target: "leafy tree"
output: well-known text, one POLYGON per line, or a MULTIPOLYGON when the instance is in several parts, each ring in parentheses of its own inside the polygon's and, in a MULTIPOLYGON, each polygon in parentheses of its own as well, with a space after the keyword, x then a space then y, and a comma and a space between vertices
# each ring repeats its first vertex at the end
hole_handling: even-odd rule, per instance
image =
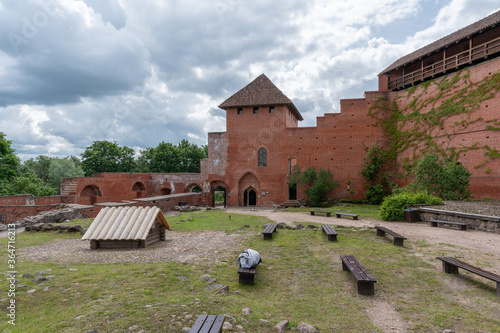
POLYGON ((470 198, 471 194, 469 187, 469 181, 471 173, 461 164, 455 161, 447 159, 443 159, 439 160, 438 156, 433 154, 428 154, 416 164, 413 172, 415 179, 409 187, 418 190, 425 190, 445 200, 461 200, 470 198))
POLYGON ((200 172, 200 160, 207 157, 207 146, 198 147, 196 144, 191 144, 186 140, 182 140, 177 146, 170 143, 161 142, 157 147, 144 150, 138 160, 138 164, 142 172, 158 172, 162 173, 175 172, 200 172))
POLYGON ((39 155, 36 159, 31 158, 23 162, 23 166, 24 166, 32 170, 38 178, 45 182, 48 182, 49 178, 49 169, 52 161, 55 158, 43 155, 39 155))
POLYGON ((80 165, 75 165, 74 159, 68 158, 58 159, 56 158, 51 161, 48 173, 48 185, 59 190, 61 183, 62 179, 76 177, 81 177, 85 175, 84 171, 80 165))
POLYGON ((36 196, 46 196, 53 195, 57 194, 57 190, 49 186, 36 176, 36 174, 30 169, 21 167, 19 176, 13 177, 10 181, 4 180, 0 181, 0 195, 32 194, 36 196))
POLYGON ((295 164, 293 172, 289 179, 289 187, 293 187, 298 184, 305 186, 307 188, 305 191, 310 201, 312 206, 320 206, 328 200, 328 193, 338 186, 338 182, 334 180, 332 172, 328 169, 319 168, 317 173, 315 169, 311 167, 302 172, 299 166, 295 164))
POLYGON ((19 158, 15 154, 15 150, 11 146, 11 141, 7 140, 4 133, 0 132, 0 180, 9 180, 16 176, 17 169, 20 164, 19 158))
POLYGON ((92 145, 86 148, 86 149, 82 154, 82 168, 87 176, 92 176, 90 175, 106 172, 132 172, 136 170, 136 167, 134 159, 134 150, 126 146, 120 147, 116 142, 102 141, 94 141, 92 145))

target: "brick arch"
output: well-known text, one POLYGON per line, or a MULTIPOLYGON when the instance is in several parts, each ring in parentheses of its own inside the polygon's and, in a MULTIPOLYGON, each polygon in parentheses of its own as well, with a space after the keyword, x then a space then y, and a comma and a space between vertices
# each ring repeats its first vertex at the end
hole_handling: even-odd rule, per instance
POLYGON ((96 197, 98 197, 102 196, 101 189, 97 186, 92 184, 84 187, 80 193, 80 197, 86 202, 79 202, 82 203, 93 205, 97 202, 96 197))
POLYGON ((186 188, 186 191, 184 192, 193 192, 193 188, 194 190, 197 186, 200 190, 201 193, 203 191, 203 187, 199 184, 195 183, 193 183, 189 184, 186 188))
POLYGON ((145 197, 146 191, 144 184, 141 182, 137 182, 133 185, 132 190, 132 192, 136 192, 136 196, 137 198, 141 198, 145 197))
POLYGON ((98 186, 94 185, 87 185, 80 193, 80 197, 93 197, 100 196, 102 195, 100 190, 98 186))
POLYGON ((240 179, 238 183, 238 205, 241 206, 254 205, 258 205, 258 200, 259 196, 258 194, 260 190, 260 181, 256 175, 252 172, 246 172, 240 179), (255 195, 255 199, 254 201, 253 195, 255 195))
POLYGON ((171 190, 169 187, 162 187, 160 190, 160 195, 167 195, 171 194, 172 191, 171 190))

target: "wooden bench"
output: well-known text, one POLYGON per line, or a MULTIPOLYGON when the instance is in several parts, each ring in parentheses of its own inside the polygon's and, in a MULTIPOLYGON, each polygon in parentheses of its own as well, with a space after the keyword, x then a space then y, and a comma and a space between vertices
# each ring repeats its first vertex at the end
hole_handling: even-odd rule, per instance
POLYGON ((310 211, 311 216, 312 215, 319 214, 326 214, 327 217, 330 217, 331 216, 331 212, 329 211, 310 211))
POLYGON ((276 233, 276 230, 277 224, 268 224, 263 232, 262 232, 264 240, 272 239, 272 236, 275 231, 276 233))
POLYGON ((438 220, 429 220, 429 223, 430 221, 432 227, 438 227, 438 224, 444 224, 455 225, 459 227, 460 227, 461 230, 467 230, 467 223, 454 222, 438 220))
POLYGON ((254 277, 256 272, 256 268, 255 266, 250 268, 245 268, 239 267, 238 271, 239 277, 239 283, 252 284, 254 284, 254 277))
POLYGON ((323 232, 327 234, 329 242, 330 241, 337 241, 337 233, 331 225, 322 225, 321 227, 323 231, 323 232))
POLYGON ((385 236, 386 232, 387 233, 393 236, 393 244, 399 246, 403 246, 403 243, 407 238, 393 231, 382 226, 376 226, 376 235, 379 236, 385 236))
POLYGON ((361 264, 354 256, 346 255, 341 255, 342 264, 342 268, 344 271, 348 270, 354 275, 357 280, 357 290, 358 294, 365 295, 374 295, 374 285, 377 281, 361 264))
POLYGON ((484 270, 480 268, 473 266, 454 258, 450 257, 438 257, 436 258, 442 261, 443 272, 453 274, 458 274, 458 268, 461 268, 473 273, 494 281, 496 282, 496 288, 497 296, 500 297, 500 275, 495 274, 484 270))
POLYGON ((192 327, 189 333, 218 333, 222 332, 222 327, 225 320, 225 315, 200 315, 197 319, 195 323, 192 327))
POLYGON ((353 220, 358 220, 358 218, 359 214, 355 214, 342 212, 335 212, 337 218, 341 218, 342 215, 353 217, 353 220))

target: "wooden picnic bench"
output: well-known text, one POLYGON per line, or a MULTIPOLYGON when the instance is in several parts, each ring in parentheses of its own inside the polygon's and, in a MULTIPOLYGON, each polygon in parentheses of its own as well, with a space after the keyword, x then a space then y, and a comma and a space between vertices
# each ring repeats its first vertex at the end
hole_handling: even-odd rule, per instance
POLYGON ((315 210, 311 211, 310 212, 311 215, 320 214, 326 214, 327 217, 330 217, 331 216, 331 212, 329 211, 322 211, 318 210, 314 211, 315 210))
POLYGON ((500 297, 500 275, 495 274, 484 270, 480 268, 473 266, 454 258, 450 257, 438 257, 436 258, 442 261, 443 272, 451 274, 458 274, 458 268, 461 268, 473 273, 481 276, 496 282, 496 288, 497 296, 500 297))
POLYGON ((256 271, 256 266, 249 268, 245 268, 239 267, 238 271, 239 277, 239 283, 252 284, 254 284, 254 279, 256 271))
POLYGON ((374 285, 377 281, 362 265, 354 256, 348 255, 341 255, 342 264, 342 268, 344 271, 349 270, 355 277, 357 281, 357 290, 358 294, 365 295, 374 295, 374 285))
POLYGON ((329 241, 337 241, 337 233, 331 225, 322 225, 321 227, 324 233, 326 233, 327 236, 329 241))
POLYGON ((430 221, 432 227, 438 227, 438 224, 445 224, 458 226, 460 229, 461 230, 467 230, 467 223, 455 222, 448 221, 436 220, 429 220, 429 223, 430 221))
POLYGON ((189 333, 218 333, 222 332, 222 327, 225 320, 225 315, 200 315, 197 319, 195 323, 192 327, 189 333))
POLYGON ((393 231, 382 226, 376 226, 376 235, 379 236, 385 236, 386 233, 392 235, 393 237, 393 244, 399 246, 403 246, 403 243, 407 238, 393 231))
POLYGON ((264 231, 262 232, 264 240, 267 240, 272 239, 272 236, 275 231, 276 233, 276 230, 277 224, 267 224, 267 225, 264 231))
POLYGON ((335 212, 337 218, 341 218, 342 215, 353 217, 353 220, 358 220, 358 218, 359 214, 355 214, 342 212, 335 212))

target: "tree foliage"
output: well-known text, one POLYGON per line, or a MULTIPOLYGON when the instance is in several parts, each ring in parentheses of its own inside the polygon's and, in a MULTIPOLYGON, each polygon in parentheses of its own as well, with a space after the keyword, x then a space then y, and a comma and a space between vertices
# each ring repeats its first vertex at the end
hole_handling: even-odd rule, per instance
POLYGON ((85 174, 81 166, 74 161, 73 159, 69 158, 54 158, 51 162, 49 167, 48 174, 48 185, 54 188, 59 189, 63 179, 75 177, 83 177, 85 174))
POLYGON ((143 151, 139 160, 144 172, 157 172, 161 173, 178 172, 191 172, 195 173, 200 172, 200 160, 207 157, 207 146, 198 147, 196 144, 191 144, 186 140, 182 140, 177 146, 170 143, 161 142, 156 148, 149 148, 143 151))
POLYGON ((311 202, 311 206, 322 206, 328 199, 328 193, 338 186, 338 182, 334 180, 332 172, 328 169, 319 168, 318 172, 313 168, 311 167, 302 172, 299 166, 295 165, 293 172, 289 179, 289 187, 292 187, 298 184, 306 187, 305 192, 311 202))
POLYGON ((0 132, 0 180, 9 180, 17 175, 17 170, 20 164, 19 158, 15 154, 15 150, 11 146, 11 141, 7 140, 4 133, 0 132))
POLYGON ((469 187, 469 182, 471 173, 461 164, 455 161, 447 159, 439 159, 437 155, 429 154, 417 162, 413 172, 415 179, 410 187, 416 190, 424 190, 445 200, 461 200, 470 198, 471 194, 469 187))
POLYGON ((90 176, 96 174, 106 172, 133 172, 136 170, 136 166, 134 158, 134 150, 126 146, 120 147, 116 142, 102 141, 94 141, 92 145, 86 148, 86 149, 82 154, 82 168, 86 176, 90 176))

